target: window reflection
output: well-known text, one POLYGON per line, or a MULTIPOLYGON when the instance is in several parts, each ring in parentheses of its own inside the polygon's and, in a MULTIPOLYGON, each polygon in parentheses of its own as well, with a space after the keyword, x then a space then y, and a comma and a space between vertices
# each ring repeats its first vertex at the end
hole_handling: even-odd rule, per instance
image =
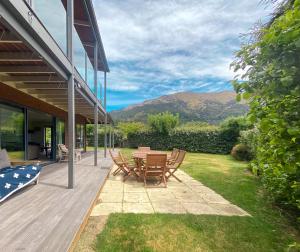
POLYGON ((14 160, 24 160, 24 113, 22 109, 16 108, 8 105, 0 104, 0 148, 7 150, 10 158, 14 160))

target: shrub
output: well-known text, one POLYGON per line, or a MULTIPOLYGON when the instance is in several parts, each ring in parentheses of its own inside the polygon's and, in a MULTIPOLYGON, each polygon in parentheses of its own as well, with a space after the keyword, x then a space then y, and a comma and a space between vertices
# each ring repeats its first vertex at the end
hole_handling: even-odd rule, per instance
POLYGON ((128 147, 136 148, 141 145, 149 146, 154 149, 165 150, 170 150, 174 148, 184 149, 184 150, 192 152, 214 153, 223 154, 228 154, 232 148, 236 141, 235 137, 228 141, 228 137, 219 129, 192 130, 174 129, 167 135, 162 136, 160 133, 152 131, 142 131, 128 134, 128 141, 127 143, 128 147))
POLYGON ((247 145, 243 144, 238 144, 234 146, 231 151, 231 155, 237 160, 242 161, 248 161, 252 159, 252 155, 250 149, 247 145))
POLYGON ((257 138, 256 158, 252 164, 256 169, 261 171, 263 183, 273 199, 281 204, 298 210, 298 214, 300 217, 300 115, 299 111, 300 97, 300 66, 299 62, 300 54, 300 42, 299 38, 300 30, 299 22, 300 16, 300 0, 295 1, 286 1, 286 8, 280 8, 281 12, 277 14, 268 26, 260 28, 248 45, 246 43, 236 55, 236 59, 232 66, 234 66, 234 71, 240 71, 244 72, 242 77, 243 81, 238 76, 233 82, 234 88, 238 94, 237 99, 244 98, 249 100, 250 108, 249 116, 260 132, 257 138))
POLYGON ((238 138, 238 142, 245 145, 249 147, 249 150, 251 154, 252 158, 254 159, 257 148, 257 141, 258 135, 259 133, 257 128, 252 128, 254 129, 245 130, 240 132, 240 137, 238 138))
POLYGON ((173 115, 172 113, 168 112, 162 112, 164 113, 152 114, 148 115, 148 123, 152 130, 158 133, 163 134, 167 134, 179 124, 179 114, 173 115))
POLYGON ((122 133, 124 140, 126 140, 128 135, 128 134, 143 130, 147 129, 146 128, 146 125, 144 123, 140 122, 119 122, 117 125, 117 129, 122 133))

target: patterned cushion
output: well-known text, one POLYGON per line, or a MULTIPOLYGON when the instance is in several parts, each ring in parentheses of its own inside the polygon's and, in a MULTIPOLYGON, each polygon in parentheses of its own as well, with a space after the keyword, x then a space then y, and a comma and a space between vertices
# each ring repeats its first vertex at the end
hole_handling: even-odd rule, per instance
POLYGON ((1 149, 3 150, 0 150, 0 169, 4 168, 12 166, 11 165, 7 152, 5 149, 1 149))

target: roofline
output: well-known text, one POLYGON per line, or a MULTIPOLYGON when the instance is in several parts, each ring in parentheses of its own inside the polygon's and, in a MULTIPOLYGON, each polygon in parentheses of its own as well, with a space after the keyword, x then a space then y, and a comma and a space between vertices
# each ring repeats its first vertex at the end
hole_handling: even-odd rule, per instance
POLYGON ((98 50, 104 66, 105 66, 105 72, 110 72, 106 56, 100 33, 98 24, 92 0, 84 0, 85 3, 87 8, 88 8, 88 13, 92 23, 93 28, 95 29, 95 33, 98 45, 98 50))

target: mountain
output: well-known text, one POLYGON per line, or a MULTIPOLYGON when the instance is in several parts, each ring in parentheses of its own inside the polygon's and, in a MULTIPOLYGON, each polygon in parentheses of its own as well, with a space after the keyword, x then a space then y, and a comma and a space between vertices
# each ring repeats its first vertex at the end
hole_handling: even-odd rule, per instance
POLYGON ((230 116, 236 116, 243 115, 248 111, 248 107, 246 104, 235 102, 236 92, 224 91, 224 92, 212 93, 203 93, 183 92, 162 96, 156 99, 148 100, 142 103, 130 106, 121 110, 112 111, 111 114, 112 118, 116 121, 139 121, 146 122, 148 114, 158 113, 166 111, 173 113, 179 113, 181 122, 194 121, 201 121, 216 124, 230 116))

